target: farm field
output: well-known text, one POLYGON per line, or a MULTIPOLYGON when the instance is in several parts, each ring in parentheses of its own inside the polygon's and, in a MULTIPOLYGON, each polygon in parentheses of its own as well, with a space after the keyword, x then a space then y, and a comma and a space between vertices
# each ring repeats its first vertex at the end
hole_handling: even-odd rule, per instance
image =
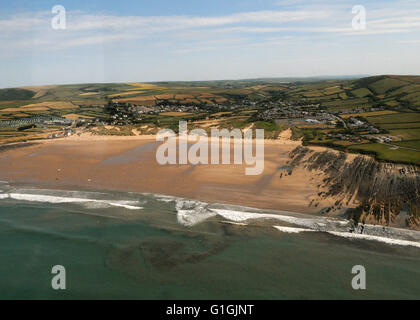
MULTIPOLYGON (((165 109, 154 114, 143 114, 134 128, 140 132, 149 132, 159 127, 166 127, 176 130, 178 120, 188 120, 194 128, 201 127, 206 129, 214 127, 227 128, 265 128, 268 138, 275 138, 281 128, 292 127, 296 139, 301 138, 310 143, 365 152, 374 152, 383 160, 398 161, 398 152, 372 142, 374 137, 391 137, 395 142, 414 146, 420 138, 420 77, 408 76, 376 76, 359 79, 301 79, 295 78, 281 79, 225 80, 219 81, 136 83, 80 84, 27 87, 8 89, 0 89, 0 121, 19 120, 37 116, 45 116, 88 121, 104 121, 109 117, 104 107, 111 102, 144 107, 148 110, 152 110, 160 106, 173 105, 173 109, 165 109), (303 119, 286 118, 269 120, 261 118, 261 114, 278 101, 309 105, 306 110, 309 117, 318 115, 322 111, 332 113, 346 121, 357 118, 377 128, 380 132, 372 137, 367 129, 352 129, 336 127, 330 123, 309 123, 303 119), (201 106, 196 111, 184 110, 177 106, 201 106), (347 139, 337 139, 336 134, 353 135, 347 139), (219 109, 213 107, 219 104, 219 109)), ((0 135, 0 144, 14 135, 17 139, 30 138, 36 133, 28 131, 0 135)), ((417 163, 414 159, 419 154, 404 153, 399 149, 401 161, 417 163)), ((132 132, 124 129, 119 130, 102 127, 99 132, 108 132, 114 135, 132 132)), ((44 132, 56 130, 44 128, 44 132)))
POLYGON ((160 113, 161 116, 165 116, 176 117, 188 116, 192 114, 191 113, 177 112, 166 112, 164 113, 160 113))
POLYGON ((409 140, 415 140, 419 139, 420 135, 420 128, 416 128, 412 129, 403 129, 389 130, 390 134, 393 135, 401 137, 402 139, 409 140))
POLYGON ((369 89, 365 88, 360 88, 352 91, 351 92, 353 95, 359 98, 362 98, 371 95, 372 93, 369 89))
MULTIPOLYGON (((399 146, 420 150, 420 140, 410 140, 412 141, 396 142, 392 142, 392 144, 399 146)), ((420 158, 420 155, 419 156, 420 158)))
POLYGON ((414 151, 377 143, 369 144, 355 145, 348 147, 352 150, 357 151, 368 152, 372 152, 376 154, 377 159, 395 162, 406 163, 412 163, 420 165, 420 152, 414 151))
POLYGON ((385 115, 399 113, 396 111, 389 110, 385 110, 383 111, 372 112, 358 113, 347 114, 340 116, 344 119, 346 119, 352 117, 371 117, 385 115))
POLYGON ((377 116, 371 116, 367 117, 367 120, 372 123, 377 124, 387 124, 404 123, 409 122, 411 123, 416 122, 420 122, 420 113, 410 112, 412 113, 400 113, 392 114, 377 116))
POLYGON ((376 125, 379 127, 379 128, 388 130, 405 129, 411 129, 420 128, 420 122, 405 122, 403 123, 399 123, 383 124, 381 123, 376 125))

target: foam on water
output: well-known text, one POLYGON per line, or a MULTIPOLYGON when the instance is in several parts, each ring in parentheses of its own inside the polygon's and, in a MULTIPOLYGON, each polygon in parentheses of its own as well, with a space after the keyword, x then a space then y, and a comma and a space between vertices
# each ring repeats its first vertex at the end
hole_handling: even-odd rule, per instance
POLYGON ((352 233, 348 231, 349 221, 345 220, 331 220, 323 217, 311 219, 294 217, 274 214, 267 214, 229 210, 213 209, 209 209, 226 219, 237 222, 241 222, 253 219, 275 219, 284 222, 303 227, 306 228, 295 228, 279 226, 273 226, 281 232, 298 233, 308 231, 326 232, 334 235, 348 238, 377 241, 392 245, 411 246, 420 248, 420 242, 403 239, 398 239, 398 237, 414 237, 419 238, 419 233, 411 230, 406 230, 394 228, 365 225, 365 233, 370 232, 374 234, 363 234, 352 232, 352 233), (381 229, 388 236, 382 236, 377 233, 381 229))
POLYGON ((147 195, 155 197, 158 201, 169 203, 172 202, 177 202, 175 201, 180 200, 182 199, 172 196, 163 195, 157 194, 150 194, 146 193, 143 195, 147 195))
POLYGON ((136 204, 136 202, 134 201, 122 201, 116 202, 112 201, 114 202, 109 202, 107 203, 113 206, 120 207, 122 207, 131 210, 139 210, 144 209, 143 207, 135 206, 129 204, 136 204))
POLYGON ((187 227, 191 227, 203 222, 212 217, 219 216, 227 220, 226 222, 232 222, 239 225, 247 226, 246 222, 250 220, 275 220, 289 224, 294 225, 299 227, 281 226, 272 226, 282 232, 290 233, 313 232, 325 232, 339 236, 344 236, 348 238, 356 238, 366 240, 372 240, 394 245, 412 245, 420 248, 420 242, 405 239, 420 239, 420 233, 415 231, 369 225, 364 225, 364 230, 365 234, 358 234, 359 228, 352 233, 350 231, 353 225, 349 220, 323 217, 315 217, 311 218, 294 216, 285 214, 287 212, 279 213, 267 213, 263 210, 234 206, 215 204, 210 204, 199 201, 188 200, 171 196, 159 195, 153 195, 157 200, 169 203, 176 202, 177 219, 179 223, 187 227), (232 207, 241 208, 237 210, 229 209, 232 207))
POLYGON ((269 219, 279 220, 279 221, 319 231, 323 231, 331 228, 331 224, 336 225, 336 228, 341 228, 343 230, 348 225, 348 221, 335 220, 322 217, 312 218, 301 218, 278 214, 263 213, 247 211, 232 210, 228 209, 214 208, 214 206, 220 207, 224 205, 217 205, 205 203, 200 201, 196 201, 168 196, 154 195, 159 201, 176 203, 175 207, 177 212, 177 218, 179 223, 186 226, 193 226, 215 216, 220 216, 229 221, 240 223, 250 220, 269 219))
POLYGON ((293 233, 310 232, 314 232, 315 230, 310 229, 298 228, 288 227, 278 226, 274 226, 274 228, 282 232, 287 233, 293 233))
POLYGON ((9 193, 7 194, 2 194, 0 199, 6 199, 8 198, 21 201, 40 202, 56 204, 73 203, 84 204, 88 207, 95 208, 99 208, 112 206, 125 208, 129 210, 140 210, 144 207, 136 206, 134 205, 140 203, 137 201, 126 201, 106 200, 102 200, 86 198, 68 197, 48 195, 37 194, 19 193, 9 193))
POLYGON ((171 197, 164 197, 159 200, 167 202, 176 201, 177 218, 179 223, 185 226, 190 227, 203 222, 212 217, 219 216, 229 221, 246 226, 245 222, 252 220, 256 220, 267 219, 280 221, 289 224, 295 225, 300 227, 278 226, 272 226, 282 232, 292 233, 311 232, 326 232, 338 236, 373 241, 378 241, 392 245, 411 246, 420 247, 420 242, 408 240, 405 238, 420 239, 420 233, 410 230, 406 230, 387 227, 381 227, 369 225, 365 225, 365 233, 372 233, 370 234, 361 234, 356 232, 350 233, 351 225, 350 221, 323 217, 303 218, 288 215, 259 212, 232 210, 228 209, 212 208, 213 205, 198 201, 194 201, 171 197), (377 233, 380 231, 384 233, 377 233))
POLYGON ((352 239, 358 239, 376 241, 385 243, 390 245, 411 246, 420 248, 420 243, 415 241, 402 240, 398 239, 394 239, 383 237, 371 235, 359 234, 350 233, 346 232, 342 232, 328 231, 328 233, 337 236, 352 239))
POLYGON ((276 214, 269 214, 253 212, 236 211, 232 210, 216 209, 209 209, 212 211, 226 219, 237 222, 243 222, 248 220, 257 219, 273 219, 292 224, 308 228, 315 229, 319 229, 328 225, 325 222, 326 219, 322 217, 313 219, 301 218, 276 214))
POLYGON ((208 209, 209 204, 199 201, 190 200, 171 196, 156 194, 144 194, 146 195, 150 195, 162 202, 169 203, 175 202, 175 208, 177 212, 177 220, 179 224, 189 227, 196 225, 203 222, 212 217, 218 215, 208 209))
POLYGON ((179 223, 185 226, 193 226, 202 222, 212 217, 216 216, 216 214, 212 212, 207 209, 208 204, 201 202, 197 201, 185 200, 180 200, 176 200, 177 219, 179 223))
MULTIPOLYGON (((381 226, 365 225, 360 230, 360 226, 355 228, 349 220, 303 215, 290 212, 276 212, 230 205, 214 204, 170 196, 155 194, 143 194, 143 196, 149 196, 166 203, 174 203, 177 216, 178 223, 186 227, 191 227, 201 223, 213 217, 220 216, 229 223, 245 226, 252 220, 274 220, 279 222, 286 223, 286 227, 278 224, 272 226, 281 232, 292 233, 311 232, 309 231, 325 232, 333 235, 347 238, 376 241, 392 245, 411 246, 420 248, 420 232, 381 226)), ((73 191, 41 190, 31 189, 15 189, 11 192, 0 194, 0 199, 11 199, 23 201, 53 203, 54 204, 77 203, 89 208, 99 208, 120 207, 129 210, 139 210, 144 209, 141 205, 147 201, 131 200, 120 200, 110 199, 110 194, 104 193, 73 191), (108 199, 100 199, 107 197, 108 199)))
POLYGON ((6 192, 10 187, 9 183, 6 181, 0 181, 0 192, 6 192))

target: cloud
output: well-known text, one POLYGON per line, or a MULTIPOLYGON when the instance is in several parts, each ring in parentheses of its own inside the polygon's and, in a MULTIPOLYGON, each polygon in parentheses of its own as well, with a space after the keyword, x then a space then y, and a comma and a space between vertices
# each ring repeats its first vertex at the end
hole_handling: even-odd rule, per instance
POLYGON ((19 15, 14 16, 8 19, 0 20, 0 29, 3 34, 5 33, 24 32, 30 31, 34 28, 38 28, 47 27, 49 21, 47 15, 41 13, 37 13, 36 17, 32 17, 19 15))
POLYGON ((418 40, 404 40, 398 41, 398 43, 409 44, 420 44, 420 39, 418 40))
POLYGON ((187 16, 156 16, 148 17, 124 16, 86 15, 69 17, 69 28, 76 31, 105 29, 112 30, 121 30, 135 28, 155 28, 159 26, 162 30, 174 29, 193 28, 216 27, 234 24, 255 23, 269 23, 278 24, 290 22, 325 19, 330 16, 333 12, 319 11, 258 11, 254 12, 249 12, 213 17, 187 16))
MULTIPOLYGON (((303 39, 309 35, 331 37, 344 35, 351 36, 365 36, 418 33, 420 29, 420 4, 408 1, 406 7, 399 3, 387 7, 367 8, 367 31, 354 31, 351 26, 353 16, 351 12, 352 5, 344 0, 326 3, 319 1, 304 2, 297 0, 285 0, 277 3, 279 5, 295 6, 286 10, 269 10, 246 12, 215 16, 126 16, 91 14, 75 11, 67 11, 67 29, 60 31, 52 30, 51 25, 52 14, 48 12, 37 12, 24 15, 14 15, 0 21, 0 49, 3 55, 24 53, 30 51, 58 50, 111 43, 135 41, 139 39, 148 39, 149 43, 158 42, 178 45, 178 52, 197 52, 223 45, 221 41, 233 43, 237 37, 241 37, 241 44, 255 46, 255 37, 259 37, 259 43, 269 42, 267 37, 280 36, 299 36, 303 39), (203 39, 214 42, 211 46, 201 44, 203 39), (187 41, 185 48, 181 47, 187 41)), ((310 46, 312 39, 307 42, 310 46)))

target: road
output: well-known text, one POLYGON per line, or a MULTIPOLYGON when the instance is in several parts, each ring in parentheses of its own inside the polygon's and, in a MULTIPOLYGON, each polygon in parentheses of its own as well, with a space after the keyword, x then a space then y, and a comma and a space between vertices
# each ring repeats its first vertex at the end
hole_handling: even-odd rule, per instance
POLYGON ((387 143, 383 142, 381 144, 387 145, 395 148, 399 148, 413 151, 420 152, 420 150, 418 149, 407 147, 400 146, 387 143))

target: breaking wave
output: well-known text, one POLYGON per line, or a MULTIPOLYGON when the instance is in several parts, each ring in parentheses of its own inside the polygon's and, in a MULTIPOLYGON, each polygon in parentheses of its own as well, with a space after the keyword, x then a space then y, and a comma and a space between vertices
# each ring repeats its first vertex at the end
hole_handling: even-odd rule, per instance
POLYGON ((294 233, 309 232, 313 232, 316 230, 308 229, 298 228, 286 227, 278 226, 274 226, 274 228, 282 232, 287 233, 294 233))
POLYGON ((12 192, 10 193, 0 194, 0 199, 12 199, 22 201, 37 202, 57 204, 74 203, 79 204, 83 204, 89 208, 104 208, 112 206, 117 207, 121 207, 130 210, 139 210, 143 209, 138 201, 118 200, 97 199, 85 198, 81 198, 69 196, 65 196, 49 195, 41 194, 19 193, 12 192))
POLYGON ((308 217, 304 215, 281 212, 272 213, 268 213, 264 210, 217 204, 209 204, 204 202, 188 200, 170 196, 154 195, 157 200, 165 202, 175 202, 178 222, 186 227, 190 227, 203 222, 212 217, 219 216, 226 220, 239 225, 247 226, 247 222, 254 220, 274 220, 288 224, 297 227, 273 225, 274 228, 281 232, 288 233, 315 232, 322 232, 351 239, 357 239, 380 242, 391 245, 412 246, 420 248, 420 232, 416 231, 381 226, 369 225, 364 225, 362 230, 360 226, 354 226, 352 222, 348 220, 323 217, 308 217))
POLYGON ((216 216, 216 214, 212 212, 207 209, 208 204, 201 202, 197 201, 185 200, 176 200, 177 219, 180 224, 187 226, 192 226, 202 222, 212 217, 216 216))
POLYGON ((368 240, 380 242, 392 245, 409 246, 417 247, 420 248, 420 242, 406 240, 396 239, 389 238, 371 235, 361 234, 357 234, 346 232, 338 232, 330 231, 327 233, 337 236, 351 239, 355 239, 368 240))
POLYGON ((11 199, 21 201, 61 204, 73 203, 82 205, 85 207, 94 209, 99 208, 119 207, 129 210, 141 210, 145 208, 141 205, 149 203, 145 199, 153 198, 174 207, 178 223, 186 227, 192 227, 213 218, 220 217, 219 222, 226 222, 246 227, 253 224, 251 222, 264 220, 266 224, 284 233, 299 233, 313 231, 326 233, 336 236, 354 239, 377 241, 391 245, 412 246, 420 248, 420 232, 411 230, 372 225, 354 226, 352 221, 342 219, 307 215, 283 211, 273 211, 230 205, 211 203, 157 194, 118 194, 91 192, 26 189, 13 189, 0 194, 0 200, 11 199))

